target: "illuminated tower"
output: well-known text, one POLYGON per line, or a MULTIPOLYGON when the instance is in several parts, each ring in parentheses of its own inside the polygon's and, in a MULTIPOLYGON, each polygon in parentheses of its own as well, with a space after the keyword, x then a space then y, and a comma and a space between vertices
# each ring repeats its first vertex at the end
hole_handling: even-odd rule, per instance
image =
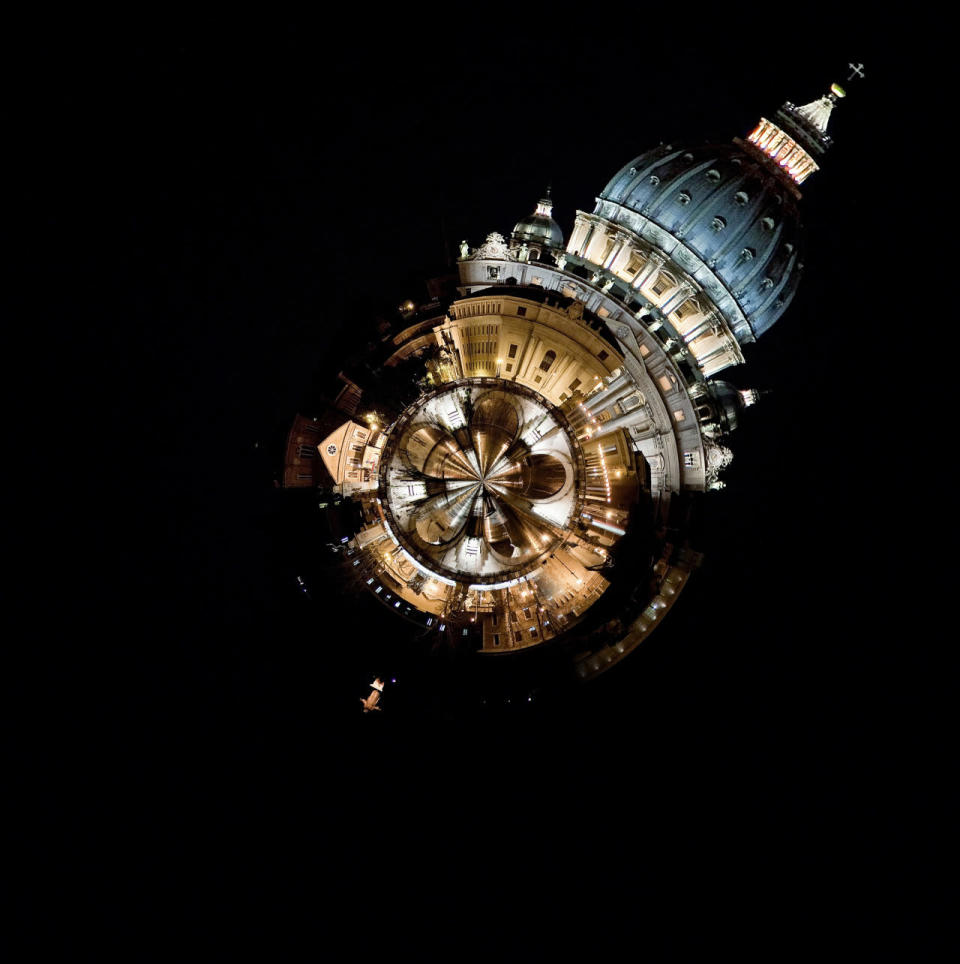
POLYGON ((342 425, 318 446, 335 484, 363 507, 364 523, 346 545, 349 565, 378 599, 421 627, 490 658, 547 643, 566 647, 579 677, 588 678, 611 666, 638 645, 673 607, 701 555, 689 541, 689 522, 704 492, 724 486, 719 476, 733 457, 725 442, 757 395, 715 377, 745 359, 743 351, 782 316, 795 293, 803 270, 799 191, 830 144, 826 124, 842 90, 834 84, 826 96, 798 108, 788 102, 748 136, 728 144, 658 145, 625 164, 601 190, 592 213, 578 211, 565 249, 549 193, 508 237, 492 232, 478 248, 461 245, 456 296, 405 310, 391 337, 384 337, 383 372, 421 359, 415 401, 396 404, 383 426, 342 425))

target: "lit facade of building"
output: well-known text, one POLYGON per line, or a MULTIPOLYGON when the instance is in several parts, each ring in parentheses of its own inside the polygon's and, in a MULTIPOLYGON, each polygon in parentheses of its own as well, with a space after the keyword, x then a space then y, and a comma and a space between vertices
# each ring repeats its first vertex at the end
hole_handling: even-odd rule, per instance
MULTIPOLYGON (((800 189, 829 145, 826 122, 842 90, 834 85, 827 96, 798 108, 789 103, 745 138, 724 145, 658 146, 629 161, 604 186, 591 212, 578 211, 567 241, 553 216, 549 192, 506 238, 493 232, 476 249, 461 243, 455 296, 421 306, 405 303, 398 331, 384 339, 383 370, 418 362, 418 398, 365 426, 352 417, 316 446, 335 488, 361 503, 364 522, 345 547, 346 564, 380 600, 406 618, 491 657, 567 639, 578 676, 588 678, 615 664, 647 637, 674 605, 700 558, 687 536, 691 509, 703 492, 724 487, 720 475, 732 458, 727 439, 757 395, 716 377, 744 360, 744 350, 784 315, 803 270, 800 189), (613 586, 618 609, 603 613, 604 631, 581 632, 613 586)), ((351 415, 364 410, 362 388, 351 382, 351 415)))

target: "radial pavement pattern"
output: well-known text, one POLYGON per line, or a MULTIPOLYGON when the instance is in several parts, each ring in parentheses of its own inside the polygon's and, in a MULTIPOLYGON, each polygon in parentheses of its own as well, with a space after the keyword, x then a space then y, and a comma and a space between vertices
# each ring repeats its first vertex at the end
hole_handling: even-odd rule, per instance
POLYGON ((579 446, 561 414, 532 391, 498 379, 476 379, 445 386, 409 408, 393 426, 381 470, 379 499, 393 535, 421 568, 448 581, 489 584, 505 582, 535 570, 562 541, 582 499, 583 460, 579 446))

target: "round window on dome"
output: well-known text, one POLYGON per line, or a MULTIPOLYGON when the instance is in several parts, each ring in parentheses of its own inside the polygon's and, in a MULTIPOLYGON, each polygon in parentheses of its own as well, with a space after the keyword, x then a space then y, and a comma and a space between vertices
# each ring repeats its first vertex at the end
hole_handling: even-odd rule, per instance
POLYGON ((774 219, 768 216, 763 218, 760 223, 762 228, 767 231, 772 231, 775 225, 774 219))
POLYGON ((707 180, 714 183, 720 180, 721 176, 719 171, 715 169, 711 169, 707 171, 706 176, 707 180))
POLYGON ((735 194, 734 198, 734 202, 740 206, 746 205, 749 199, 748 195, 744 191, 740 191, 735 194))
POLYGON ((651 185, 658 185, 660 182, 660 178, 655 174, 650 176, 648 180, 651 185))
POLYGON ((693 160, 693 154, 688 152, 681 156, 683 160, 688 162, 693 160))
POLYGON ((722 230, 726 225, 726 220, 721 216, 715 216, 712 220, 711 227, 714 231, 718 232, 722 230))
POLYGON ((691 201, 692 197, 688 191, 685 190, 680 192, 678 196, 678 202, 682 205, 686 205, 691 201))

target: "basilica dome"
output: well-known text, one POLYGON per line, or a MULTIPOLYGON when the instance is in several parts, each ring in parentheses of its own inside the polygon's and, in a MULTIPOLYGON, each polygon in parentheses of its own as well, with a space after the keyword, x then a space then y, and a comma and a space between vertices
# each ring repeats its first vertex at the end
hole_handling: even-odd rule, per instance
POLYGON ((620 169, 601 192, 598 202, 611 202, 621 210, 610 219, 635 231, 638 214, 642 225, 652 225, 672 235, 706 264, 739 304, 755 338, 763 333, 781 316, 795 293, 802 267, 800 257, 801 231, 796 202, 800 192, 750 146, 741 142, 728 145, 703 145, 689 148, 663 145, 645 152, 620 169))

